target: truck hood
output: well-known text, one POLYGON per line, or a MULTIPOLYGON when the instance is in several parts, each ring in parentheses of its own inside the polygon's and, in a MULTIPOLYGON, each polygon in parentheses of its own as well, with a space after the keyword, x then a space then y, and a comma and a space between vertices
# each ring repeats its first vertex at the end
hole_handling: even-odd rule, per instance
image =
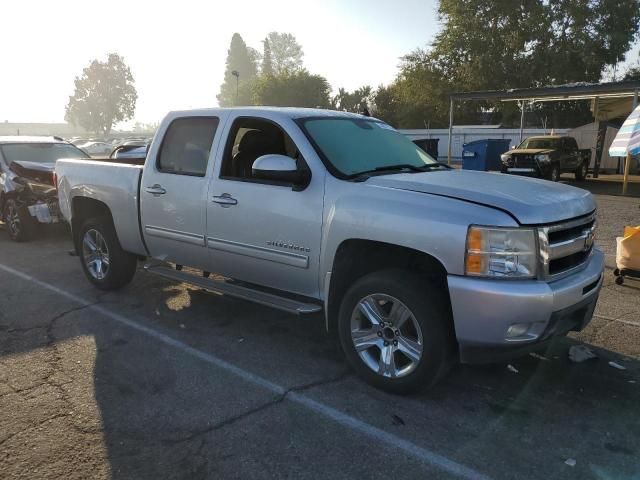
POLYGON ((449 197, 484 205, 508 212, 521 224, 531 225, 553 223, 588 214, 595 210, 596 206, 592 194, 585 190, 544 180, 520 177, 502 174, 459 170, 448 170, 419 173, 397 174, 371 177, 365 182, 368 185, 449 197))
POLYGON ((504 154, 517 155, 532 155, 549 154, 555 151, 552 149, 515 149, 507 152, 504 154))

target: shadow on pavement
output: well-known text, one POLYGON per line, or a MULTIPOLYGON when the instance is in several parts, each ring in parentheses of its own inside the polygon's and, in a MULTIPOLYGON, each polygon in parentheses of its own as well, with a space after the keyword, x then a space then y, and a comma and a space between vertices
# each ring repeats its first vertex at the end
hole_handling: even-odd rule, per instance
MULTIPOLYGON (((139 272, 135 282, 120 292, 99 295, 100 304, 196 348, 286 387, 321 382, 307 392, 337 409, 431 449, 472 461, 479 470, 501 478, 638 478, 640 451, 639 378, 640 361, 620 359, 617 353, 595 348, 601 358, 576 365, 567 360, 567 349, 576 342, 560 338, 538 357, 530 356, 514 360, 510 371, 505 364, 480 367, 459 366, 436 388, 412 397, 395 397, 372 389, 349 375, 336 341, 325 335, 321 316, 301 319, 247 303, 174 284, 139 272), (625 371, 609 366, 610 359, 625 367, 625 371), (576 467, 565 466, 566 459, 578 459, 576 467)), ((0 362, 6 369, 16 368, 20 376, 38 376, 41 381, 9 393, 16 403, 2 402, 3 416, 21 410, 37 416, 44 410, 49 423, 34 422, 41 427, 56 422, 53 436, 37 431, 33 444, 47 443, 47 459, 56 454, 69 465, 61 468, 69 478, 107 475, 115 479, 144 478, 267 477, 324 478, 340 475, 348 461, 357 466, 368 462, 349 449, 352 439, 310 412, 298 412, 282 399, 176 349, 101 317, 96 312, 75 306, 62 308, 56 295, 4 276, 16 284, 5 287, 4 302, 41 300, 43 305, 0 311, 0 362), (104 472, 95 451, 86 446, 103 444, 108 471, 104 472), (86 349, 94 363, 77 360, 78 350, 86 349), (33 355, 33 363, 20 364, 24 357, 25 352, 33 355), (90 409, 95 401, 98 416, 90 409)), ((10 427, 0 446, 17 460, 33 461, 33 451, 27 449, 10 427)), ((60 253, 69 247, 65 230, 54 229, 28 247, 34 249, 55 242, 60 253)), ((385 479, 407 459, 393 457, 385 454, 376 474, 385 479)))

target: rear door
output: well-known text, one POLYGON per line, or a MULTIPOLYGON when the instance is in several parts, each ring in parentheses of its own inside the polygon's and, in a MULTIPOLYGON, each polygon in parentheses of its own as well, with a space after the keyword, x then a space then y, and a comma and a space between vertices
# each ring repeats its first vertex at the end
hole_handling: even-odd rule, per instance
POLYGON ((220 134, 220 116, 192 116, 175 118, 165 123, 165 130, 157 133, 162 140, 159 146, 154 144, 144 168, 140 193, 141 223, 146 244, 152 257, 163 260, 200 268, 207 268, 208 256, 205 244, 207 191, 209 174, 213 166, 214 147, 220 134))
POLYGON ((564 159, 562 169, 573 170, 577 167, 578 163, 578 152, 576 140, 571 137, 565 137, 561 139, 563 150, 562 154, 564 159))

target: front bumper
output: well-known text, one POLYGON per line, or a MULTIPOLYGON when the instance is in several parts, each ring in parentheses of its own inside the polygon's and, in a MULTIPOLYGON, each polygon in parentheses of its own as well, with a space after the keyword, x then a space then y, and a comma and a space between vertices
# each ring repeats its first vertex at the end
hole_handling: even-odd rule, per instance
POLYGON ((599 249, 595 248, 583 270, 551 283, 535 280, 502 280, 482 279, 451 275, 447 277, 456 334, 460 350, 460 358, 463 363, 488 363, 519 355, 538 348, 555 336, 564 335, 570 331, 581 331, 591 320, 603 281, 604 255, 599 249), (528 324, 527 333, 511 338, 507 333, 510 326, 528 324))
POLYGON ((540 163, 535 166, 529 167, 522 167, 524 168, 503 165, 500 172, 513 175, 532 177, 539 178, 546 178, 551 172, 551 163, 540 164, 540 163))

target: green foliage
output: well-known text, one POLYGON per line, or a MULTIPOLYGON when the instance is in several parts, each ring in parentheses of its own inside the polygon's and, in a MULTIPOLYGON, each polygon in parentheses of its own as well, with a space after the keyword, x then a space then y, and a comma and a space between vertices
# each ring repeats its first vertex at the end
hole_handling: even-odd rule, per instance
POLYGON ((84 70, 81 76, 74 78, 75 90, 66 107, 65 120, 75 125, 79 125, 89 131, 108 135, 115 123, 133 118, 135 111, 137 94, 131 72, 121 56, 113 53, 108 55, 106 63, 95 60, 84 70))
POLYGON ((625 81, 629 81, 633 80, 640 81, 640 64, 638 64, 638 66, 628 69, 626 73, 625 74, 624 79, 625 81))
POLYGON ((220 92, 217 97, 220 106, 225 107, 237 105, 246 105, 251 103, 251 89, 248 87, 257 75, 257 62, 259 55, 255 49, 248 49, 242 38, 237 32, 233 34, 226 62, 224 81, 220 88, 220 92), (237 79, 233 74, 234 71, 240 75, 237 79), (238 97, 236 100, 236 92, 238 97))
POLYGON ((303 63, 302 59, 304 54, 301 46, 292 34, 286 33, 270 32, 266 39, 270 47, 273 73, 275 75, 281 75, 287 73, 291 73, 299 71, 303 69, 303 63))
POLYGON ((273 66, 273 62, 270 44, 267 37, 263 42, 263 51, 262 66, 261 73, 264 75, 273 75, 274 73, 273 66))
POLYGON ((362 113, 364 109, 369 107, 373 102, 373 94, 371 86, 364 86, 350 92, 341 87, 338 92, 331 100, 332 109, 357 113, 362 113))
POLYGON ((253 87, 253 100, 255 105, 303 107, 314 108, 330 108, 330 94, 331 88, 326 79, 319 75, 310 74, 307 70, 303 69, 295 72, 285 72, 278 75, 264 75, 258 78, 253 87))
MULTIPOLYGON (((396 97, 394 105, 399 109, 393 113, 401 127, 422 127, 426 118, 432 125, 442 127, 448 125, 449 93, 457 91, 504 89, 582 82, 598 82, 607 66, 620 62, 636 37, 640 20, 640 0, 525 0, 515 3, 511 0, 440 0, 439 14, 443 27, 429 50, 417 50, 404 57, 399 75, 391 90, 396 97)), ((474 123, 482 120, 484 112, 493 111, 492 122, 512 123, 520 115, 513 105, 496 105, 469 102, 456 107, 455 116, 457 123, 474 123)), ((568 105, 559 108, 554 103, 552 113, 547 105, 535 105, 534 116, 548 118, 551 127, 568 122, 582 121, 588 107, 568 105)))

